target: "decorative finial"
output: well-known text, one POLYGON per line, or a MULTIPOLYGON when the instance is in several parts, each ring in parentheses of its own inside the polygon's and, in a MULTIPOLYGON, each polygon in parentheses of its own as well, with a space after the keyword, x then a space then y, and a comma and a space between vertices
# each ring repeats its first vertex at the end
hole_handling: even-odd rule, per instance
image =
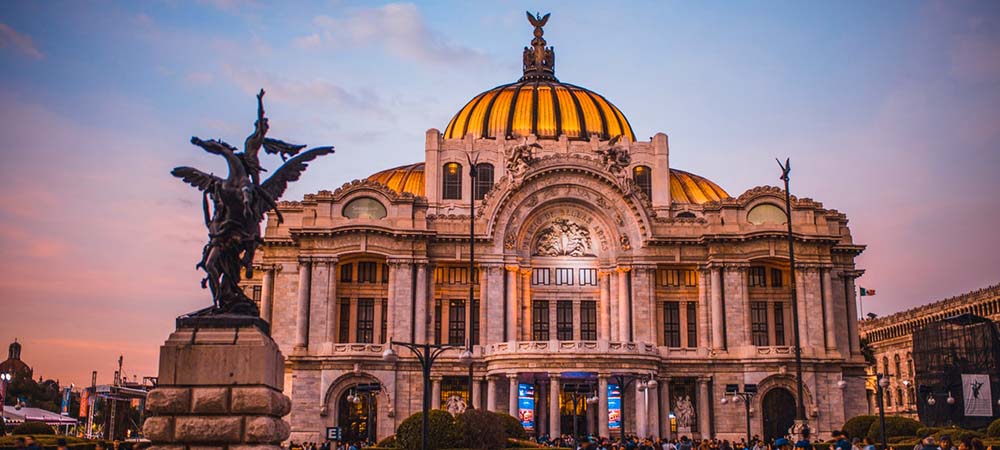
POLYGON ((524 74, 520 81, 535 79, 545 79, 556 80, 554 73, 555 60, 553 47, 546 47, 546 42, 543 36, 544 32, 543 28, 550 17, 550 12, 541 17, 540 13, 534 13, 526 12, 529 23, 534 26, 533 38, 531 42, 531 47, 525 47, 523 53, 523 70, 524 74))

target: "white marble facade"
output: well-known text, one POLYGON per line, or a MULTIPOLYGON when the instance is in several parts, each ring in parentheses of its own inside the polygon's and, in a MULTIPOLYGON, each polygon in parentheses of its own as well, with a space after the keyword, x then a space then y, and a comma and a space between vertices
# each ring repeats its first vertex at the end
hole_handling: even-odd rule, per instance
MULTIPOLYGON (((395 364, 382 361, 387 340, 465 344, 475 329, 472 406, 516 414, 518 383, 534 384, 536 433, 569 433, 574 388, 600 399, 579 409, 577 432, 618 433, 608 429, 606 387, 621 375, 651 377, 659 382, 653 390, 624 389, 623 412, 627 433, 649 436, 714 436, 737 438, 745 434, 744 407, 720 402, 726 384, 758 384, 760 391, 750 416, 753 434, 764 434, 782 418, 767 411, 794 409, 793 327, 783 191, 774 187, 755 187, 734 198, 707 180, 670 167, 668 136, 659 132, 646 142, 624 138, 616 145, 630 157, 622 164, 608 163, 599 152, 608 149, 608 135, 542 137, 542 133, 516 132, 513 112, 504 132, 492 136, 493 129, 452 139, 436 129, 427 130, 422 164, 393 169, 280 205, 284 223, 269 217, 263 249, 257 255, 258 275, 244 284, 261 303, 262 313, 287 360, 285 390, 294 402, 290 419, 293 441, 320 441, 326 427, 338 425, 360 407, 342 401, 360 385, 380 385, 374 401, 376 438, 387 437, 405 417, 420 410, 422 382, 418 364, 403 347, 395 364), (475 259, 479 279, 472 281, 476 308, 469 308, 469 199, 475 194, 466 164, 470 151, 492 167, 494 182, 475 206, 475 259), (689 430, 670 425, 677 401, 686 396, 696 411, 689 430), (443 185, 452 163, 458 163, 459 185, 443 185), (532 158, 517 160, 517 147, 537 143, 532 158)), ((810 426, 822 434, 841 426, 846 418, 866 412, 864 361, 859 349, 855 304, 856 257, 865 247, 853 243, 845 215, 808 198, 792 198, 805 401, 810 426)), ((440 358, 431 376, 436 408, 465 386, 468 369, 452 350, 440 358)), ((770 183, 778 174, 768 172, 757 177, 770 183)), ((540 129, 538 108, 529 118, 540 129)), ((350 158, 350 150, 341 150, 335 158, 350 158)))

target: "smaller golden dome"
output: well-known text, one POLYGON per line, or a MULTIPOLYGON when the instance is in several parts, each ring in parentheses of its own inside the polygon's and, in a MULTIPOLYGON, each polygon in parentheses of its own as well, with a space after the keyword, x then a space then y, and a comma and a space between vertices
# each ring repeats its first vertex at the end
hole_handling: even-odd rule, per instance
MULTIPOLYGON (((676 169, 670 169, 670 190, 672 202, 700 204, 710 201, 717 201, 729 197, 728 193, 715 183, 703 177, 676 169)), ((425 163, 416 163, 384 170, 367 177, 367 181, 376 181, 399 193, 407 193, 417 196, 425 196, 425 163)))

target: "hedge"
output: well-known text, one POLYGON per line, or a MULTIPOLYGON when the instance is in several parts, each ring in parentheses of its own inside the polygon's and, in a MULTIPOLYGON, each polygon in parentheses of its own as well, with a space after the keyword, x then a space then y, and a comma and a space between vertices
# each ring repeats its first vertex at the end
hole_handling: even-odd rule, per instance
MULTIPOLYGON (((491 412, 490 414, 494 415, 499 421, 504 430, 505 434, 508 439, 512 439, 527 440, 528 436, 526 431, 521 423, 517 418, 505 413, 491 412)), ((520 445, 523 447, 526 445, 520 445)))
POLYGON ((872 424, 877 421, 877 416, 871 415, 859 415, 848 420, 842 428, 844 433, 850 438, 862 438, 866 437, 872 424))
POLYGON ((984 434, 976 431, 957 428, 943 428, 933 435, 937 441, 943 436, 949 436, 954 444, 957 446, 964 438, 977 438, 981 439, 985 437, 984 434))
POLYGON ((468 409, 456 418, 456 423, 463 437, 463 446, 471 449, 484 450, 500 450, 504 448, 506 443, 506 433, 499 417, 495 414, 474 409, 468 409))
MULTIPOLYGON (((65 439, 67 442, 67 447, 71 450, 94 450, 97 441, 69 436, 41 435, 32 435, 40 446, 45 449, 56 449, 58 439, 65 439)), ((9 435, 0 437, 0 450, 12 450, 16 448, 16 439, 26 435, 9 435)))
MULTIPOLYGON (((427 450, 441 450, 459 447, 463 440, 460 431, 451 414, 444 410, 434 409, 429 412, 429 422, 427 450)), ((421 450, 422 428, 422 412, 417 412, 405 419, 397 428, 396 439, 398 447, 407 450, 421 450)))
POLYGON ((391 435, 381 440, 376 443, 375 447, 370 448, 396 448, 397 444, 395 435, 391 435))
POLYGON ((1000 418, 992 422, 987 428, 986 435, 989 437, 993 437, 1000 438, 1000 418))
POLYGON ((35 421, 27 421, 14 427, 12 431, 14 435, 55 435, 55 430, 49 425, 43 422, 35 421))
MULTIPOLYGON (((924 427, 921 423, 915 420, 909 418, 897 416, 889 416, 885 418, 885 433, 887 439, 899 436, 907 436, 911 437, 915 436, 918 429, 924 427)), ((877 420, 872 422, 866 436, 878 442, 882 438, 881 433, 881 423, 877 420)))

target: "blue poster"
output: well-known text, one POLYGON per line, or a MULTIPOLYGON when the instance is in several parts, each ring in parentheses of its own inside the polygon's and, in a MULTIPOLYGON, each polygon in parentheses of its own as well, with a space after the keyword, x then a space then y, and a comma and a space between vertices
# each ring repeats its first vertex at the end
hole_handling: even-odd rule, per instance
POLYGON ((621 392, 617 384, 608 384, 608 421, 609 429, 614 430, 620 429, 621 425, 621 392))
POLYGON ((518 386, 518 418, 525 430, 530 431, 534 430, 535 419, 534 418, 535 396, 534 386, 531 384, 520 383, 518 386))
POLYGON ((71 396, 71 387, 65 387, 64 390, 61 407, 61 415, 68 416, 69 412, 71 396))

